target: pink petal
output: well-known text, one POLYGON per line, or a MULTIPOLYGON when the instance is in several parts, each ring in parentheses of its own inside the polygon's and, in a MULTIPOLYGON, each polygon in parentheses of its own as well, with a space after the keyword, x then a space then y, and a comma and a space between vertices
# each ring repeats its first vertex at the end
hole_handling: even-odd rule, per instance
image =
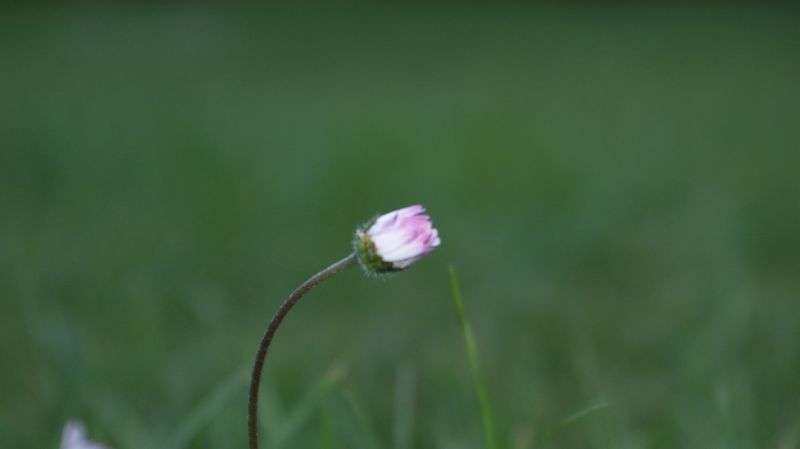
POLYGON ((371 238, 379 255, 382 257, 386 254, 395 251, 415 238, 413 231, 406 229, 398 229, 376 235, 371 238))
POLYGON ((421 205, 418 204, 410 206, 395 211, 398 215, 403 216, 411 216, 419 214, 425 211, 425 208, 421 205))
POLYGON ((420 255, 420 256, 399 261, 394 262, 392 263, 394 267, 395 268, 400 269, 404 269, 423 257, 425 255, 420 255))
POLYGON ((382 215, 378 217, 373 225, 369 228, 368 233, 373 234, 382 232, 400 225, 403 221, 403 219, 413 217, 425 211, 424 207, 420 205, 415 205, 393 211, 382 215))
POLYGON ((431 236, 431 241, 430 239, 429 245, 433 247, 436 247, 440 245, 441 241, 439 237, 438 231, 437 229, 433 229, 431 236))
POLYGON ((382 255, 382 259, 388 262, 395 262, 419 256, 424 254, 430 250, 428 248, 423 241, 417 240, 402 246, 394 251, 382 255))
POLYGON ((392 227, 397 221, 399 217, 396 213, 391 213, 380 216, 367 231, 370 234, 374 234, 382 232, 392 227))

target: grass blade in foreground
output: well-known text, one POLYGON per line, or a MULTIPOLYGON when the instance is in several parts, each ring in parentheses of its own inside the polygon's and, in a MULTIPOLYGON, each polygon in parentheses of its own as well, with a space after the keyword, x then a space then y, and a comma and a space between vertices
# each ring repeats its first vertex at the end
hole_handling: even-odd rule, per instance
POLYGON ((347 374, 348 368, 343 363, 337 362, 332 365, 314 385, 306 393, 284 421, 278 425, 268 438, 270 443, 269 447, 277 449, 284 447, 291 438, 301 430, 312 414, 318 407, 323 399, 332 391, 339 386, 347 374))
POLYGON ((407 365, 398 370, 395 387, 395 410, 393 428, 393 449, 411 449, 414 431, 414 424, 416 385, 416 372, 412 365, 407 365))
POLYGON ((346 389, 343 393, 345 399, 352 410, 358 422, 358 424, 362 432, 364 440, 364 447, 368 449, 379 449, 385 447, 380 443, 371 421, 360 400, 352 389, 346 389))
POLYGON ((195 436, 203 430, 224 407, 228 405, 239 392, 241 387, 247 384, 248 374, 247 369, 238 369, 226 379, 201 402, 176 429, 163 446, 168 449, 181 449, 187 446, 195 436))
POLYGON ((471 327, 467 321, 465 316, 462 298, 454 267, 452 265, 448 267, 453 299, 458 317, 464 336, 467 353, 471 372, 479 400, 482 413, 483 425, 486 436, 486 440, 488 449, 497 449, 492 410, 490 402, 480 373, 478 361, 477 351, 471 327))
POLYGON ((565 429, 573 424, 598 412, 606 411, 611 405, 609 402, 596 402, 598 403, 591 404, 577 411, 572 413, 563 419, 540 434, 535 440, 536 444, 532 446, 537 447, 545 441, 558 434, 565 429))

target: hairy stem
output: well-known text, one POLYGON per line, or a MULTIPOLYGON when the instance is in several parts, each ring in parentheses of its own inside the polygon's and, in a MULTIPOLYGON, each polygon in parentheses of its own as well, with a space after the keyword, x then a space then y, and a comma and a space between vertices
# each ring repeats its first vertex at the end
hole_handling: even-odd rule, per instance
POLYGON ((258 397, 261 375, 266 355, 273 337, 284 318, 294 305, 298 301, 309 291, 334 275, 354 265, 357 261, 357 254, 353 253, 321 271, 310 278, 293 291, 285 301, 280 306, 270 322, 261 340, 253 367, 249 395, 248 416, 249 449, 258 449, 258 432, 257 419, 258 397))

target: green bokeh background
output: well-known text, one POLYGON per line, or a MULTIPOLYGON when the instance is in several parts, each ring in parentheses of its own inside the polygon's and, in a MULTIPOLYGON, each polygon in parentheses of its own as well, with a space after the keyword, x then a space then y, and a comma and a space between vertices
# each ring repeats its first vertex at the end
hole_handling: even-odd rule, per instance
POLYGON ((327 369, 339 365, 348 371, 342 382, 318 400, 285 448, 369 448, 370 440, 360 423, 368 420, 381 448, 484 448, 480 414, 448 288, 447 264, 458 270, 503 448, 517 449, 574 411, 601 401, 611 404, 538 445, 544 448, 799 448, 800 437, 800 14, 790 6, 429 6, 268 7, 155 5, 3 7, 0 20, 0 447, 55 448, 65 419, 85 420, 91 436, 117 449, 164 448, 169 436, 225 384, 233 385, 186 447, 245 448, 245 373, 263 328, 280 301, 304 278, 347 253, 353 228, 374 214, 418 202, 427 206, 443 238, 442 247, 408 271, 383 281, 348 271, 317 290, 291 312, 268 359, 264 386, 265 432, 270 433, 327 369), (347 404, 353 395, 362 406, 362 418, 347 404))

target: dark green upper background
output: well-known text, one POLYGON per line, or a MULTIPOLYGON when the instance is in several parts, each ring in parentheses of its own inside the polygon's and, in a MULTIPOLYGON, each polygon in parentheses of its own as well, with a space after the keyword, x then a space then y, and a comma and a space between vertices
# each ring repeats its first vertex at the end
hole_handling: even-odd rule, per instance
MULTIPOLYGON (((525 449, 520 442, 586 404, 608 400, 611 408, 570 427, 539 447, 648 448, 798 448, 800 429, 800 15, 789 7, 620 7, 424 6, 268 8, 264 7, 117 6, 7 8, 0 13, 0 433, 2 448, 56 448, 63 420, 77 416, 89 424, 91 436, 117 449, 158 449, 213 390, 249 365, 264 325, 283 297, 305 277, 348 253, 353 229, 375 214, 418 202, 427 206, 444 242, 438 250, 406 272, 382 281, 347 272, 311 294, 286 320, 267 363, 265 386, 266 417, 282 415, 337 360, 350 368, 342 388, 357 394, 381 441, 391 448, 396 377, 411 368, 417 374, 413 448, 481 448, 480 417, 448 288, 446 265, 457 267, 505 449, 525 449)), ((245 387, 235 394, 192 441, 191 448, 245 447, 245 387)), ((333 448, 367 448, 355 417, 337 390, 320 406, 332 420, 333 448)), ((318 408, 303 429, 288 442, 287 448, 320 448, 318 408)))

